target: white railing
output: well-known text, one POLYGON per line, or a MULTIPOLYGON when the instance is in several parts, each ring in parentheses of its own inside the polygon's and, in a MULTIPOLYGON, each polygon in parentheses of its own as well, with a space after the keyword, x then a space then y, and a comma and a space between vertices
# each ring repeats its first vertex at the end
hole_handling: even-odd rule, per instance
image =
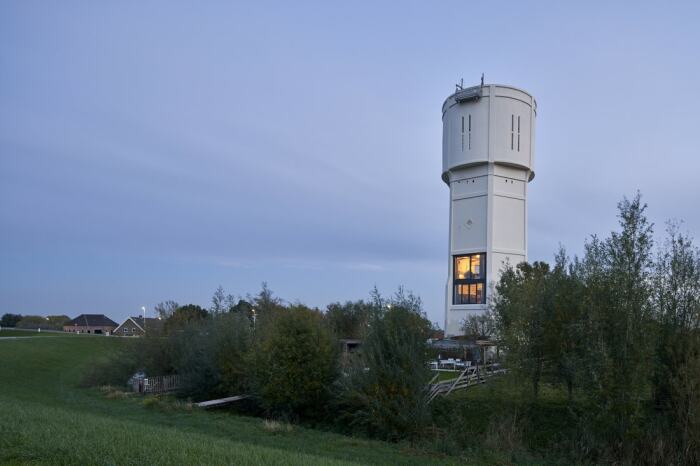
POLYGON ((148 393, 155 394, 166 393, 178 390, 180 388, 181 380, 180 375, 166 375, 164 376, 147 377, 145 378, 133 380, 133 391, 140 393, 148 393))

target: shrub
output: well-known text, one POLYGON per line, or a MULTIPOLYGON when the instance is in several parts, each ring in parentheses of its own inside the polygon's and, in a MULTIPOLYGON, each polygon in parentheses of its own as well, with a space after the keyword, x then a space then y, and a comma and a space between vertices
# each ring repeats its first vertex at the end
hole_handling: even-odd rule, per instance
POLYGON ((330 398, 331 388, 336 376, 337 360, 337 350, 336 345, 323 321, 322 313, 297 304, 266 321, 262 328, 258 328, 259 334, 250 358, 253 375, 253 391, 259 397, 264 408, 270 413, 283 416, 311 419, 322 417, 326 405, 330 398))
POLYGON ((50 321, 46 317, 35 315, 29 315, 24 317, 16 323, 16 328, 29 329, 47 329, 58 330, 63 328, 56 325, 50 321))
POLYGON ((0 327, 14 327, 22 320, 23 316, 21 314, 17 314, 5 313, 0 320, 0 327))
POLYGON ((218 396, 228 396, 240 394, 247 388, 246 356, 251 344, 251 327, 247 316, 239 313, 213 315, 199 322, 193 322, 178 333, 172 336, 170 345, 173 359, 173 370, 182 377, 183 383, 181 394, 197 399, 212 398, 218 396))
POLYGON ((164 323, 164 331, 167 333, 173 333, 185 329, 191 324, 205 319, 209 314, 207 310, 197 305, 191 304, 178 307, 172 311, 164 323))
POLYGON ((369 320, 372 310, 372 304, 360 300, 355 302, 349 301, 343 304, 339 303, 333 303, 328 306, 325 316, 329 326, 334 335, 339 338, 358 339, 365 337, 369 320))
POLYGON ((252 344, 252 328, 247 314, 242 312, 236 312, 219 316, 215 321, 213 336, 216 343, 216 353, 215 358, 220 377, 218 392, 230 395, 243 394, 248 388, 249 382, 247 362, 247 354, 252 344))
POLYGON ((430 415, 428 407, 426 386, 431 374, 427 366, 427 352, 426 341, 430 332, 430 322, 414 310, 394 305, 385 312, 375 312, 370 325, 370 330, 362 348, 362 356, 341 381, 339 400, 342 421, 348 423, 351 428, 358 428, 370 435, 394 441, 405 438, 416 438, 429 423, 430 415))
POLYGON ((86 373, 81 381, 82 386, 94 387, 104 385, 109 385, 117 387, 125 387, 128 381, 135 373, 142 371, 151 376, 163 375, 173 373, 172 358, 172 351, 169 340, 158 337, 148 336, 139 338, 121 340, 114 350, 106 356, 96 360, 86 373))

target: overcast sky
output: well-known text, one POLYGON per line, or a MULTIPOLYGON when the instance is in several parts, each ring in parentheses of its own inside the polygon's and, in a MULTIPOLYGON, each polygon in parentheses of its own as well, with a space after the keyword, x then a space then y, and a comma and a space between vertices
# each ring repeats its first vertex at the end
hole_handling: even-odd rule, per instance
POLYGON ((641 190, 660 233, 667 218, 685 219, 685 229, 700 240, 700 3, 638 2, 422 2, 175 2, 171 1, 55 2, 21 0, 0 2, 0 312, 55 314, 104 313, 116 321, 166 299, 207 305, 218 284, 236 296, 258 291, 263 280, 282 298, 324 308, 331 301, 365 298, 374 285, 389 294, 401 283, 422 297, 430 318, 443 324, 445 282, 447 274, 448 188, 441 180, 441 105, 459 79, 476 85, 483 71, 487 83, 511 84, 529 90, 538 100, 535 177, 529 187, 529 259, 550 261, 559 242, 577 254, 589 233, 607 234, 616 225, 615 208, 621 197, 641 190))

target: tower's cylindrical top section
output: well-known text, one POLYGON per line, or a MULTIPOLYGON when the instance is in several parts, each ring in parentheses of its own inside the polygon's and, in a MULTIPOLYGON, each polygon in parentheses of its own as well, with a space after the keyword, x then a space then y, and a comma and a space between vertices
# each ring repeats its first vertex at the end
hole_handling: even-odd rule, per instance
POLYGON ((510 86, 492 84, 472 87, 457 91, 446 99, 443 105, 443 180, 449 183, 449 171, 489 163, 523 169, 529 171, 528 180, 534 179, 534 139, 536 108, 536 101, 529 93, 510 86))

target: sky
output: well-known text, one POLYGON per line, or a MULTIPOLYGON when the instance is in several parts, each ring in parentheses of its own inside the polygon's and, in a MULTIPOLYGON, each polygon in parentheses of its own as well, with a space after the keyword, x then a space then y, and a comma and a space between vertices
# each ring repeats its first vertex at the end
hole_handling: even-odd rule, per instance
POLYGON ((218 285, 235 296, 258 292, 263 281, 282 299, 323 308, 331 302, 366 298, 373 286, 390 295, 401 284, 421 297, 430 320, 443 324, 447 258, 449 191, 441 179, 441 105, 460 79, 470 86, 484 73, 486 82, 515 85, 532 93, 538 101, 534 179, 528 187, 529 259, 551 261, 559 243, 577 255, 590 234, 606 235, 616 227, 616 202, 640 190, 661 241, 666 219, 684 220, 683 229, 700 241, 700 27, 700 2, 423 2, 335 2, 17 1, 0 2, 0 313, 57 314, 103 313, 117 321, 166 299, 207 306, 218 285))

